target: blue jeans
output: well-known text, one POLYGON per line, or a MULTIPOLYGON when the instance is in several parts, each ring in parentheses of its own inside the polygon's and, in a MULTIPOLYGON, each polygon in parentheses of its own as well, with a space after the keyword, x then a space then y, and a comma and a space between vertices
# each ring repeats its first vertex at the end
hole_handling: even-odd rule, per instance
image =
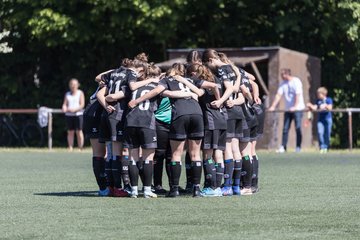
POLYGON ((319 144, 320 149, 328 149, 330 145, 330 140, 332 124, 332 119, 330 118, 328 119, 319 119, 317 123, 318 138, 319 144))
POLYGON ((294 111, 296 112, 285 112, 284 119, 284 124, 282 138, 282 146, 286 149, 287 144, 288 140, 288 135, 292 120, 294 119, 295 123, 296 133, 296 147, 302 148, 301 147, 302 137, 301 126, 303 113, 299 111, 294 111))

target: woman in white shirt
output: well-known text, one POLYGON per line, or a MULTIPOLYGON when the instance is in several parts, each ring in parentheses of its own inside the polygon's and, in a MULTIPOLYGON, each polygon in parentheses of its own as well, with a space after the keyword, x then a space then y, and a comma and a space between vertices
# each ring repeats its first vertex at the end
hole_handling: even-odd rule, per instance
POLYGON ((84 142, 84 138, 82 129, 83 125, 83 113, 85 104, 85 100, 84 93, 79 88, 80 85, 78 79, 71 79, 69 82, 69 91, 65 93, 64 101, 62 106, 62 110, 65 114, 67 126, 67 135, 68 147, 71 152, 73 150, 74 140, 74 135, 76 132, 78 147, 82 150, 84 142))

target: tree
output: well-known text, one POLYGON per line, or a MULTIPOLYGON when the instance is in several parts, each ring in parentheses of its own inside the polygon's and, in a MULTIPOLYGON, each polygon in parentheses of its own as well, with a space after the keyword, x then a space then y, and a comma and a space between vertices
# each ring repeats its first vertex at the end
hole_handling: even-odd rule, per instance
MULTIPOLYGON (((165 60, 167 48, 266 46, 279 45, 320 57, 322 61, 322 83, 329 88, 336 101, 335 105, 339 107, 358 106, 360 101, 357 97, 360 87, 356 82, 360 75, 360 43, 359 39, 360 3, 348 0, 306 0, 302 1, 280 0, 276 1, 270 0, 210 0, 206 1, 184 0, 167 1, 163 0, 70 0, 66 1, 46 0, 33 1, 29 0, 5 0, 0 6, 0 32, 9 34, 0 36, 0 50, 5 46, 13 50, 6 53, 0 53, 0 87, 1 107, 13 107, 32 108, 38 105, 46 105, 52 107, 59 107, 69 79, 73 77, 79 78, 88 96, 95 88, 93 81, 95 75, 102 71, 118 66, 122 57, 131 57, 141 51, 147 52, 153 61, 165 60)), ((337 115, 335 119, 336 126, 335 133, 338 139, 346 139, 346 128, 342 117, 337 115)), ((358 139, 360 132, 357 130, 353 135, 358 139)), ((357 120, 353 129, 359 129, 357 120)), ((346 142, 337 142, 343 146, 346 142)))

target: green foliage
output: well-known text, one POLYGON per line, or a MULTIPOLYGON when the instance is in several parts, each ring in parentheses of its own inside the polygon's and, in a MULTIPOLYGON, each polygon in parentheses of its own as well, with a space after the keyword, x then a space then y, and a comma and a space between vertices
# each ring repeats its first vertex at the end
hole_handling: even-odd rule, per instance
MULTIPOLYGON (((48 0, 5 0, 0 6, 0 32, 11 32, 0 39, 0 46, 13 50, 6 53, 0 53, 0 98, 4 99, 0 107, 35 107, 39 104, 59 108, 70 77, 78 77, 88 96, 95 87, 93 81, 95 75, 102 71, 118 66, 122 57, 131 57, 142 50, 148 52, 152 61, 165 60, 167 48, 222 47, 264 46, 277 45, 309 53, 322 59, 322 83, 330 89, 330 95, 336 97, 335 107, 355 106, 360 106, 360 101, 356 94, 360 91, 360 86, 357 82, 360 76, 360 2, 348 0, 306 0, 302 1, 280 0, 276 1, 270 0, 209 0, 205 1, 187 0, 176 0, 172 1, 158 0, 72 0, 65 1, 48 0), (40 80, 40 86, 34 80, 35 73, 40 80)), ((338 116, 335 120, 335 135, 342 137, 346 135, 345 119, 338 116)), ((360 123, 354 121, 354 138, 359 139, 360 123)), ((345 142, 339 141, 341 146, 346 146, 345 142)))
POLYGON ((34 17, 29 20, 28 24, 31 30, 31 36, 38 39, 39 41, 43 41, 48 47, 55 46, 62 40, 66 39, 67 41, 71 41, 71 37, 68 37, 69 28, 72 24, 72 21, 70 17, 61 14, 53 11, 52 9, 47 8, 41 10, 34 14, 34 17))

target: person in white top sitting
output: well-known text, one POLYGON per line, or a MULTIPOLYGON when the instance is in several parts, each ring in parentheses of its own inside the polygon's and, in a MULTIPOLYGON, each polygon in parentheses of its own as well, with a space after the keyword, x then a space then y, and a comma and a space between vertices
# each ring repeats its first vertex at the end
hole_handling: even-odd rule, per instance
POLYGON ((68 147, 71 152, 73 150, 74 140, 74 135, 76 132, 77 139, 77 143, 80 150, 83 148, 84 141, 84 137, 82 129, 83 127, 83 114, 85 103, 85 97, 83 91, 79 90, 80 85, 78 79, 71 79, 69 82, 69 87, 70 91, 66 92, 62 106, 62 110, 65 114, 67 126, 67 135, 68 147))
POLYGON ((291 69, 281 69, 281 76, 283 80, 279 87, 276 95, 274 101, 268 111, 274 111, 276 107, 283 96, 285 103, 285 107, 284 124, 282 138, 282 146, 276 151, 280 153, 285 152, 287 148, 288 136, 289 129, 293 119, 295 121, 296 135, 296 152, 300 152, 301 150, 302 134, 301 129, 301 125, 303 113, 302 110, 306 109, 305 108, 303 93, 303 86, 301 80, 297 77, 291 75, 291 69))

